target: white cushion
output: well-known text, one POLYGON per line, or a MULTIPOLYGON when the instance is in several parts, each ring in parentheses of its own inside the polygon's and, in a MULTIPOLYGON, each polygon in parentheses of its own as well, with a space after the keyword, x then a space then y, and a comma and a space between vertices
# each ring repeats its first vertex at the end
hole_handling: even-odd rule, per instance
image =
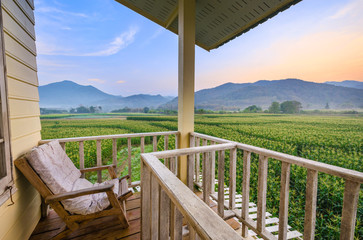
MULTIPOLYGON (((107 184, 114 184, 113 192, 118 196, 119 186, 119 179, 114 179, 100 183, 93 184, 86 179, 80 178, 81 173, 74 165, 60 145, 56 140, 32 149, 32 151, 26 156, 30 164, 51 191, 55 194, 63 193, 107 184)), ((110 204, 106 193, 99 193, 97 194, 87 195, 62 201, 65 209, 72 213, 84 215, 101 211, 108 207, 110 204)))

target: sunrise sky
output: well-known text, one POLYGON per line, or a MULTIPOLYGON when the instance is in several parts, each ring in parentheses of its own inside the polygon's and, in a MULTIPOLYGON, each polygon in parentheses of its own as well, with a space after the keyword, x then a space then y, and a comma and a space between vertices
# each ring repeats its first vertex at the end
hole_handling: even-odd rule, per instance
MULTIPOLYGON (((177 96, 177 36, 113 0, 36 0, 36 21, 38 74, 40 85, 65 80, 71 80, 83 85, 92 85, 110 94, 127 96, 140 93, 170 95, 177 96)), ((213 87, 228 82, 240 83, 291 78, 297 78, 308 81, 318 82, 352 80, 363 81, 363 0, 304 0, 254 29, 210 53, 196 46, 196 90, 213 87)))

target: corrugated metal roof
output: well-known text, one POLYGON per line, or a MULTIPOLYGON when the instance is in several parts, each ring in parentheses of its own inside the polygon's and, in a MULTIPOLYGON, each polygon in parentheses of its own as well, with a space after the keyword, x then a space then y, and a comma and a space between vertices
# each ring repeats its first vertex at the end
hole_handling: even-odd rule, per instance
MULTIPOLYGON (((196 44, 201 47, 209 51, 218 47, 237 37, 253 28, 284 10, 302 0, 196 0, 196 44)), ((178 11, 178 0, 115 0, 149 19, 177 34, 178 32, 178 19, 177 15, 178 11)))

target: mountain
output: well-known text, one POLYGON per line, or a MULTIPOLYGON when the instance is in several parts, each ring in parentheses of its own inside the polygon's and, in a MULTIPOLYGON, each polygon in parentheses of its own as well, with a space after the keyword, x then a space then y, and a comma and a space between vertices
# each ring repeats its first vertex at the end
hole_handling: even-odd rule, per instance
MULTIPOLYGON (((332 109, 353 108, 363 107, 363 90, 359 89, 336 86, 330 84, 309 82, 297 79, 286 79, 282 80, 275 80, 269 81, 263 80, 252 83, 227 83, 213 88, 201 90, 195 93, 195 104, 196 108, 201 108, 215 110, 234 110, 243 109, 251 105, 257 105, 265 109, 269 107, 273 101, 281 102, 289 100, 295 100, 301 102, 304 109, 323 109, 327 102, 332 109)), ((177 109, 177 97, 166 104, 161 106, 165 108, 172 109, 177 109)))
POLYGON ((351 80, 348 80, 340 82, 332 81, 324 82, 327 84, 335 85, 336 86, 347 87, 352 88, 363 89, 363 82, 355 81, 351 80))
POLYGON ((84 86, 68 80, 65 81, 53 83, 39 87, 40 103, 40 108, 74 108, 81 105, 86 106, 102 106, 103 111, 109 111, 126 107, 133 108, 139 108, 148 107, 155 108, 171 100, 170 97, 164 97, 160 95, 151 95, 141 94, 129 96, 127 97, 117 96, 105 93, 98 89, 92 86, 84 86))

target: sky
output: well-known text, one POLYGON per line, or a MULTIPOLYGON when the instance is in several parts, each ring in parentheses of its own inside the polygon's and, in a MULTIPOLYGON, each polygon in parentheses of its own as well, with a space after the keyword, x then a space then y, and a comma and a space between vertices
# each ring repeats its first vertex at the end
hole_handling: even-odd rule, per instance
MULTIPOLYGON (((113 0, 35 0, 38 76, 40 85, 66 80, 70 80, 83 85, 92 85, 109 94, 127 96, 135 94, 159 94, 169 96, 177 96, 178 68, 178 39, 176 35, 113 0)), ((209 52, 196 46, 196 60, 195 87, 196 91, 217 86, 229 82, 239 83, 254 82, 260 80, 274 80, 290 78, 297 78, 307 81, 318 82, 352 80, 363 81, 363 0, 303 0, 280 14, 221 47, 209 52)))

